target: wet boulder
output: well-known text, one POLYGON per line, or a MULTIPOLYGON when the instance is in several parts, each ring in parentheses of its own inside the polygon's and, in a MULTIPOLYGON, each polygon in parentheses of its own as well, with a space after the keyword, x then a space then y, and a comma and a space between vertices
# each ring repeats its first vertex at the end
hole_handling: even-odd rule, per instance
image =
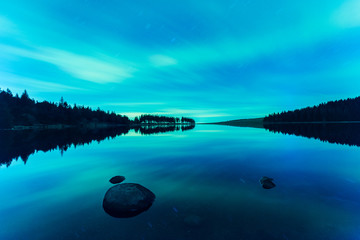
POLYGON ((153 203, 155 199, 155 194, 148 189, 144 187, 139 184, 133 183, 124 183, 122 184, 118 184, 110 188, 106 193, 104 197, 103 203, 103 207, 106 213, 114 217, 121 218, 126 218, 133 217, 149 209, 153 203))
POLYGON ((109 181, 111 182, 109 183, 115 184, 123 182, 125 179, 125 177, 123 176, 116 176, 112 177, 109 181))
POLYGON ((273 182, 274 179, 273 178, 269 178, 269 177, 263 176, 260 180, 259 179, 260 183, 264 189, 270 189, 275 187, 276 186, 273 182))

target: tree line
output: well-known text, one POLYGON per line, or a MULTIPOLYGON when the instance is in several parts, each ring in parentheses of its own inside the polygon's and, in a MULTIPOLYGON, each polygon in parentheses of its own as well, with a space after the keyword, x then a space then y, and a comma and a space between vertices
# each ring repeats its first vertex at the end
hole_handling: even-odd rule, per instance
POLYGON ((188 118, 178 118, 161 116, 147 115, 142 115, 131 121, 127 116, 117 114, 114 112, 104 111, 99 108, 94 110, 89 107, 75 105, 71 106, 62 97, 59 103, 44 101, 40 102, 30 98, 26 90, 22 94, 19 98, 18 93, 14 96, 8 88, 6 91, 0 89, 0 129, 8 129, 17 126, 55 125, 71 125, 86 126, 90 124, 128 125, 137 124, 195 124, 195 120, 188 118))
POLYGON ((344 100, 330 101, 326 103, 322 103, 316 106, 297 109, 293 111, 284 111, 280 113, 274 113, 269 115, 264 118, 264 124, 278 123, 285 122, 325 122, 348 121, 360 121, 360 96, 355 98, 349 98, 344 100))

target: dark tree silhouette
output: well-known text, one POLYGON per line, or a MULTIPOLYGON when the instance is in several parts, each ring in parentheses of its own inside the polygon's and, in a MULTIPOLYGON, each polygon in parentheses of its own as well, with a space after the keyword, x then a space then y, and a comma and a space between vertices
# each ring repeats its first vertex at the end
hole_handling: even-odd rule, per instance
POLYGON ((151 115, 141 115, 140 117, 136 117, 133 121, 126 116, 117 114, 114 112, 106 112, 98 108, 94 110, 88 107, 75 105, 73 106, 69 105, 62 96, 58 104, 46 101, 40 102, 30 98, 26 90, 23 93, 19 99, 18 95, 14 96, 9 89, 6 91, 0 91, 0 129, 9 129, 15 126, 30 126, 47 127, 48 125, 77 126, 86 126, 93 125, 97 126, 106 125, 149 125, 153 124, 172 125, 178 124, 189 125, 194 125, 195 123, 194 119, 185 118, 181 118, 181 123, 179 118, 151 115))
POLYGON ((360 97, 350 98, 344 100, 330 101, 316 106, 279 113, 271 114, 265 117, 263 123, 265 129, 274 132, 279 132, 285 134, 292 134, 298 136, 302 136, 332 143, 360 146, 360 135, 356 133, 360 130, 360 124, 358 123, 360 120, 360 97))
POLYGON ((319 105, 311 107, 278 113, 270 114, 264 118, 264 125, 274 123, 299 122, 327 122, 350 121, 360 121, 360 96, 355 98, 349 98, 345 100, 330 101, 326 103, 322 103, 319 105))
POLYGON ((119 115, 114 112, 106 112, 98 108, 95 111, 88 107, 75 105, 71 106, 61 97, 59 104, 46 101, 38 102, 30 98, 26 90, 19 98, 18 94, 14 96, 8 88, 7 91, 0 90, 0 165, 4 164, 9 165, 15 159, 21 158, 25 163, 31 154, 37 151, 49 151, 57 149, 63 153, 71 146, 88 144, 95 140, 99 142, 107 138, 112 138, 119 135, 126 134, 132 129, 143 134, 155 134, 170 131, 189 130, 195 128, 195 120, 187 118, 179 118, 151 115, 144 115, 137 117, 132 121, 127 116, 119 115), (26 125, 29 126, 30 130, 26 130, 26 125), (25 130, 13 130, 14 129, 25 129, 25 130))

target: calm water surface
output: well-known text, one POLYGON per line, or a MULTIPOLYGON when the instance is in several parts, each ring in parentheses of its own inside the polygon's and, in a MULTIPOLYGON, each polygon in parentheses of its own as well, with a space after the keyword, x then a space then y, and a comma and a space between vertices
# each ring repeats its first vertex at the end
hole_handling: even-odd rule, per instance
POLYGON ((198 125, 194 130, 145 136, 131 132, 124 136, 75 148, 71 147, 61 156, 60 151, 41 152, 31 155, 25 165, 21 160, 15 161, 9 166, 0 168, 0 240, 21 239, 165 239, 329 239, 360 239, 360 148, 321 142, 313 139, 272 133, 261 129, 206 125, 198 125), (127 183, 138 183, 150 189, 156 196, 155 202, 149 210, 133 218, 121 219, 108 216, 102 208, 102 201, 106 191, 113 185, 108 180, 115 175, 124 175, 127 183), (274 178, 275 188, 267 190, 261 187, 259 180, 263 175, 274 178))

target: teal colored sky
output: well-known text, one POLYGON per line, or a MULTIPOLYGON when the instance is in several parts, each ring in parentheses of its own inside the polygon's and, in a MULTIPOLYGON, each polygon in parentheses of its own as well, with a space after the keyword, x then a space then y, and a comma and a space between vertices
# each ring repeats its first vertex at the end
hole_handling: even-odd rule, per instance
POLYGON ((0 2, 0 87, 21 94, 26 88, 30 96, 38 100, 59 101, 62 95, 69 104, 75 103, 114 111, 131 117, 143 113, 151 113, 192 117, 199 121, 214 121, 252 117, 260 117, 272 112, 314 105, 325 101, 358 96, 360 87, 360 0, 279 1, 241 0, 201 1, 166 1, 159 0, 143 1, 45 0, 15 0, 0 2))

